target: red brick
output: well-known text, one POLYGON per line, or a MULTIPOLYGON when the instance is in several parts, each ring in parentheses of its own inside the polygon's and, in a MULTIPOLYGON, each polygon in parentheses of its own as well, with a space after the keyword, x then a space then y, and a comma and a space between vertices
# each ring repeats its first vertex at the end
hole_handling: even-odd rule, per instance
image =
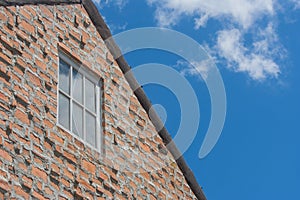
POLYGON ((11 163, 12 162, 12 158, 10 154, 6 151, 4 149, 0 149, 0 157, 7 161, 11 163))
POLYGON ((150 148, 147 144, 141 143, 140 142, 140 146, 145 152, 149 153, 150 152, 150 148))
POLYGON ((77 162, 77 160, 74 154, 67 152, 69 151, 64 151, 64 156, 75 163, 77 162))
POLYGON ((35 177, 41 178, 45 183, 47 179, 47 175, 46 172, 45 172, 38 168, 34 166, 32 168, 32 175, 37 176, 35 177))
POLYGON ((20 10, 20 14, 24 17, 29 20, 31 19, 31 17, 28 11, 27 12, 27 8, 21 8, 20 10))
POLYGON ((25 9, 23 10, 25 10, 30 13, 31 13, 32 16, 36 16, 37 14, 36 9, 37 8, 30 5, 26 5, 22 7, 25 9))
POLYGON ((42 191, 43 185, 41 181, 36 181, 36 184, 35 184, 37 188, 41 191, 42 191))
POLYGON ((43 194, 41 194, 36 191, 35 190, 32 194, 32 196, 36 198, 41 200, 42 199, 47 199, 43 196, 41 195, 43 194))
POLYGON ((44 191, 46 194, 51 196, 52 194, 53 196, 53 192, 49 187, 46 187, 45 186, 44 191))
POLYGON ((41 87, 41 83, 40 79, 37 75, 32 73, 32 72, 29 71, 26 73, 29 79, 29 81, 33 84, 38 87, 41 87))
POLYGON ((78 178, 78 182, 83 186, 85 186, 83 187, 93 192, 95 189, 88 181, 89 180, 85 180, 80 178, 79 180, 78 178))
POLYGON ((84 159, 82 161, 82 167, 92 173, 95 173, 96 171, 96 166, 90 162, 84 159))
POLYGON ((14 116, 22 122, 26 124, 29 124, 30 122, 28 118, 28 116, 25 112, 18 109, 17 109, 14 116))
POLYGON ((24 29, 27 33, 33 34, 35 30, 35 27, 24 20, 22 20, 19 26, 24 29))
POLYGON ((46 67, 47 67, 45 63, 46 62, 41 61, 37 59, 35 61, 37 67, 45 71, 46 71, 46 67))
POLYGON ((54 18, 54 15, 52 11, 50 11, 48 7, 44 5, 40 5, 39 7, 40 7, 41 12, 49 18, 52 18, 50 19, 54 18))
POLYGON ((5 54, 1 51, 0 52, 0 58, 1 58, 0 61, 0 62, 4 62, 1 60, 2 58, 6 63, 3 64, 7 65, 7 63, 11 63, 11 58, 10 58, 5 54))
POLYGON ((24 175, 22 178, 23 182, 24 185, 29 188, 32 188, 33 180, 32 179, 27 177, 27 176, 24 175))
POLYGON ((27 169, 28 169, 26 165, 24 163, 20 162, 18 164, 18 168, 20 169, 25 173, 27 173, 27 169))
POLYGON ((50 138, 54 141, 56 142, 54 143, 57 143, 61 145, 65 144, 64 143, 64 140, 59 136, 55 133, 51 132, 49 138, 50 138))
POLYGON ((85 32, 83 30, 82 35, 81 42, 84 42, 82 43, 86 44, 89 37, 89 35, 85 32))
POLYGON ((3 23, 4 22, 8 19, 7 18, 4 14, 0 12, 0 19, 3 23))
POLYGON ((58 174, 60 174, 60 170, 58 166, 57 165, 52 163, 51 166, 51 170, 58 174))
POLYGON ((6 95, 1 92, 3 91, 0 91, 0 99, 4 101, 5 102, 9 102, 9 97, 6 95))
POLYGON ((29 198, 30 195, 23 190, 22 187, 18 186, 14 186, 15 193, 20 196, 26 199, 30 199, 29 198))

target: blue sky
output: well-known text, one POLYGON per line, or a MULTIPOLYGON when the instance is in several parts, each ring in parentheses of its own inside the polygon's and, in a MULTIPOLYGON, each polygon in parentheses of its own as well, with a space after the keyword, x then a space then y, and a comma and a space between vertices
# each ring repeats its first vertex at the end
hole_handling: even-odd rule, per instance
MULTIPOLYGON (((222 134, 217 144, 208 156, 203 159, 199 159, 198 154, 210 121, 211 111, 210 97, 206 86, 199 74, 193 73, 184 61, 179 57, 163 51, 150 49, 132 52, 125 55, 129 64, 133 67, 148 63, 160 63, 171 67, 183 73, 196 92, 200 103, 201 119, 196 137, 189 149, 183 154, 209 200, 229 199, 234 200, 248 200, 283 199, 296 200, 300 199, 299 189, 300 185, 300 130, 299 126, 300 102, 300 58, 299 54, 300 40, 300 0, 294 0, 229 0, 219 1, 189 0, 185 1, 173 0, 131 0, 101 1, 97 0, 96 4, 114 34, 130 29, 153 26, 172 28, 192 38, 202 45, 213 58, 222 76, 227 95, 227 108, 226 119, 222 134)), ((167 115, 166 126, 173 137, 177 130, 180 123, 180 108, 176 96, 166 88, 156 85, 148 85, 143 87, 153 104, 159 104, 163 106, 167 115)))

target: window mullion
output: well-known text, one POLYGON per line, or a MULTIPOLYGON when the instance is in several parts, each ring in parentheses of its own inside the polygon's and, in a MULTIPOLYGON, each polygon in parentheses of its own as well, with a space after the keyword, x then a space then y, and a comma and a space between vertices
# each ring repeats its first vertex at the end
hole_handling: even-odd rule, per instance
POLYGON ((60 89, 59 88, 59 92, 65 96, 71 99, 71 96, 62 90, 60 89))
POLYGON ((83 78, 83 93, 82 91, 83 95, 83 138, 85 142, 86 140, 86 118, 85 120, 86 116, 85 118, 86 114, 86 110, 85 99, 85 79, 86 79, 84 75, 83 78))
POLYGON ((100 131, 100 124, 101 126, 100 117, 100 93, 99 89, 100 90, 98 85, 96 85, 96 115, 97 113, 96 120, 96 136, 95 134, 96 140, 96 148, 100 149, 100 140, 101 142, 100 133, 99 135, 100 131))
POLYGON ((73 97, 72 99, 73 95, 73 70, 72 72, 73 68, 70 64, 70 131, 73 132, 73 117, 72 119, 73 115, 73 97))

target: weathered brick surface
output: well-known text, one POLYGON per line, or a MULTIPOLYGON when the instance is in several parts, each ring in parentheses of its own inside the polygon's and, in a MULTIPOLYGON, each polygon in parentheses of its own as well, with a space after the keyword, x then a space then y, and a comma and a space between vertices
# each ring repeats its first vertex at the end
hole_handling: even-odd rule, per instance
POLYGON ((59 5, 55 6, 35 5, 34 6, 0 7, 0 103, 0 198, 49 199, 194 199, 195 198, 174 160, 169 152, 161 150, 164 146, 153 125, 128 84, 116 62, 112 61, 112 57, 100 36, 91 22, 84 8, 80 5, 59 5), (102 131, 103 143, 101 152, 91 148, 57 126, 57 117, 58 53, 59 49, 68 52, 72 55, 75 61, 79 61, 99 75, 103 80, 102 131))

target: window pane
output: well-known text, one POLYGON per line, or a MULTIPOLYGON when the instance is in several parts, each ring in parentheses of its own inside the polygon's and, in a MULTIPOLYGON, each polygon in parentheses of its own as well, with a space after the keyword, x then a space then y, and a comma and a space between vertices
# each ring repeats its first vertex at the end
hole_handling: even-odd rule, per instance
POLYGON ((72 125, 73 133, 77 135, 82 138, 83 138, 83 109, 75 103, 73 102, 72 123, 73 123, 72 125))
POLYGON ((70 94, 70 66, 66 64, 66 63, 61 60, 60 59, 59 70, 59 88, 68 94, 70 94))
POLYGON ((86 141, 90 144, 95 147, 96 145, 96 118, 92 115, 90 113, 86 112, 86 141))
POLYGON ((94 112, 95 112, 96 101, 95 98, 96 100, 95 90, 95 86, 92 82, 87 79, 86 78, 85 87, 85 104, 87 108, 94 112))
POLYGON ((68 129, 70 129, 70 100, 64 95, 60 93, 59 96, 59 123, 64 127, 68 129))
POLYGON ((73 74, 72 76, 73 80, 72 78, 73 90, 72 88, 73 96, 74 98, 81 103, 83 102, 83 78, 81 74, 75 69, 73 69, 73 74))

